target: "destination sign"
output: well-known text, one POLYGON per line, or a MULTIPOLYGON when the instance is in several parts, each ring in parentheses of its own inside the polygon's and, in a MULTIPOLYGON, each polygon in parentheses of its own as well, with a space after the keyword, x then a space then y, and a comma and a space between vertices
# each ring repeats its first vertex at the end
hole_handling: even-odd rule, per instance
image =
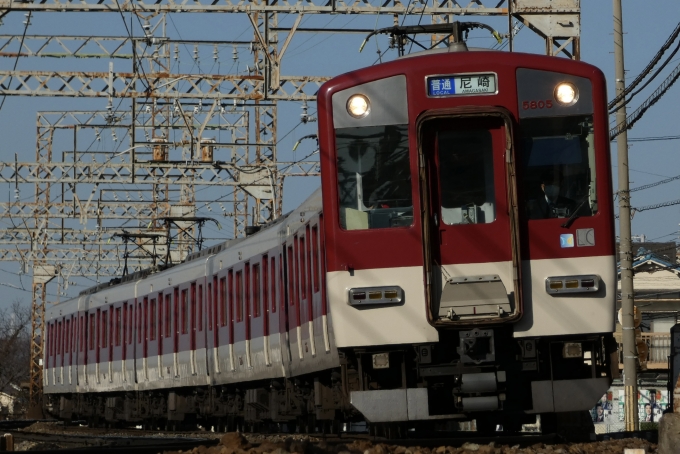
POLYGON ((496 93, 496 74, 467 74, 465 75, 439 76, 427 77, 427 90, 428 96, 453 96, 460 95, 481 94, 496 93))

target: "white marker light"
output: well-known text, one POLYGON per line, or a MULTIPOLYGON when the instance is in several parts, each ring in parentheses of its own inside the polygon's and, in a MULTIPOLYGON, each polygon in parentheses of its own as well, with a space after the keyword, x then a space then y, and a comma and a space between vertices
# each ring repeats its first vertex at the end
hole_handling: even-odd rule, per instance
POLYGON ((370 111, 370 103, 368 98, 365 95, 357 94, 352 96, 348 99, 347 106, 347 110, 350 115, 355 118, 362 118, 368 115, 370 111))
POLYGON ((578 91, 575 86, 569 83, 560 83, 555 89, 554 95, 556 100, 560 103, 564 105, 571 105, 575 104, 578 100, 578 91))

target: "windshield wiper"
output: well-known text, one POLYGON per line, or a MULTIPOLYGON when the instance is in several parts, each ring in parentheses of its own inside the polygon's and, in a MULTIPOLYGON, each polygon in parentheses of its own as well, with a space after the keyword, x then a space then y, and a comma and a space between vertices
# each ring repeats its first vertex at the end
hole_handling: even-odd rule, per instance
POLYGON ((578 213, 581 208, 588 199, 590 195, 588 191, 582 198, 578 205, 572 214, 561 226, 561 227, 565 228, 569 228, 575 220, 579 217, 578 213))

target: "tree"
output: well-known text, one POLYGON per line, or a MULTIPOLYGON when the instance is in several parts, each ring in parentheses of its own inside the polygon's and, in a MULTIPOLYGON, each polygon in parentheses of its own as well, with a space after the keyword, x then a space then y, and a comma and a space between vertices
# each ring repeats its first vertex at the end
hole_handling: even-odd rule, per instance
POLYGON ((17 394, 13 390, 17 389, 21 382, 29 380, 30 344, 30 326, 31 318, 30 309, 16 299, 9 308, 0 308, 0 392, 6 392, 12 394, 17 394))

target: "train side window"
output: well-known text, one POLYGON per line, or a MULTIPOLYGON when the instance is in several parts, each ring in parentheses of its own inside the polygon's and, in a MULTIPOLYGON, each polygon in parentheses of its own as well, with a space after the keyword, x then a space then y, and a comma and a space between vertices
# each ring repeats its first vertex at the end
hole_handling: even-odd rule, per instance
POLYGON ((299 246, 298 251, 299 255, 299 259, 298 263, 299 267, 298 272, 300 287, 301 296, 301 300, 307 300, 307 291, 306 278, 307 272, 306 265, 307 247, 306 236, 299 237, 299 246))
POLYGON ((157 315, 158 331, 158 339, 161 340, 164 335, 164 315, 163 311, 164 307, 164 294, 159 292, 158 297, 158 311, 157 315))
POLYGON ((271 298, 270 289, 268 283, 270 279, 269 276, 269 269, 268 256, 264 255, 262 259, 262 311, 266 315, 269 310, 269 302, 271 298))
POLYGON ((142 341, 142 304, 141 302, 138 304, 136 316, 137 322, 137 343, 141 343, 142 341))
POLYGON ((165 294, 165 337, 170 339, 172 331, 172 327, 171 322, 172 324, 171 294, 165 294))
POLYGON ((313 290, 313 285, 312 283, 313 279, 311 270, 313 262, 312 263, 311 252, 312 248, 310 230, 310 226, 307 224, 305 237, 306 241, 304 251, 305 258, 306 262, 306 266, 303 267, 304 273, 307 277, 306 278, 306 291, 309 296, 309 299, 311 302, 313 290))
POLYGON ((123 305, 123 309, 122 318, 123 321, 122 326, 122 342, 125 343, 129 343, 128 340, 128 331, 130 331, 131 327, 127 324, 128 316, 128 304, 126 301, 123 305))
POLYGON ((55 356, 61 355, 60 354, 60 336, 61 332, 60 328, 61 326, 61 322, 57 322, 55 325, 55 330, 56 334, 55 339, 55 356))
POLYGON ((212 296, 213 298, 212 291, 212 283, 208 283, 207 286, 206 300, 206 304, 208 315, 208 330, 212 330, 213 328, 212 319, 213 321, 213 311, 212 296))
POLYGON ((188 334, 188 314, 189 316, 188 309, 188 289, 181 290, 181 334, 188 334))
POLYGON ((235 280, 236 280, 235 284, 236 316, 236 321, 239 322, 243 320, 243 296, 242 271, 236 272, 235 280))
POLYGON ((94 350, 95 346, 95 314, 90 314, 89 327, 89 350, 94 350))
POLYGON ((94 348, 98 351, 101 345, 101 309, 97 309, 96 313, 96 317, 95 334, 95 344, 94 342, 95 347, 94 348))
POLYGON ((180 310, 179 289, 175 287, 174 292, 174 307, 173 309, 174 313, 173 317, 174 323, 174 328, 175 352, 177 352, 178 340, 181 325, 180 322, 180 310))
POLYGON ((407 125, 381 126, 345 128, 336 130, 337 171, 340 222, 342 229, 355 230, 409 226, 413 223, 412 194, 407 125))
POLYGON ((64 355, 68 353, 68 349, 69 329, 69 324, 68 320, 64 319, 63 326, 63 348, 62 355, 64 355))
POLYGON ((192 282, 191 286, 190 297, 190 314, 191 332, 195 334, 197 322, 196 303, 196 284, 192 282))
POLYGON ((66 327, 65 331, 66 335, 65 349, 65 353, 70 354, 71 352, 71 323, 70 319, 65 321, 66 327))
POLYGON ((288 255, 288 283, 287 281, 288 286, 288 290, 289 306, 295 306, 294 289, 294 272, 293 274, 294 266, 294 260, 293 247, 289 245, 287 249, 288 255))
POLYGON ((284 269, 283 254, 279 254, 278 268, 279 272, 279 284, 280 304, 281 310, 285 310, 286 298, 285 292, 284 269))
POLYGON ((568 117, 534 118, 522 119, 520 123, 522 145, 520 159, 525 198, 525 211, 529 219, 562 218, 574 216, 593 216, 598 211, 593 120, 592 116, 572 116, 568 117))
POLYGON ((84 316, 82 315, 80 316, 79 325, 79 348, 80 352, 84 352, 85 341, 84 332, 84 316))
POLYGON ((143 328, 144 332, 143 335, 143 339, 145 342, 149 340, 149 328, 150 324, 149 315, 149 302, 148 297, 144 297, 143 314, 143 328))
POLYGON ((156 339, 156 299, 152 298, 150 302, 149 325, 150 325, 149 334, 149 339, 153 341, 156 339))
POLYGON ((100 348, 106 348, 107 344, 108 335, 107 324, 107 318, 108 312, 109 311, 105 310, 101 312, 101 334, 100 338, 101 340, 100 344, 100 348))
POLYGON ((134 326, 133 321, 134 303, 130 303, 128 310, 128 344, 132 344, 133 342, 133 328, 134 326))
POLYGON ((115 343, 116 347, 121 345, 121 341, 122 319, 121 321, 122 313, 122 309, 119 307, 115 309, 116 316, 115 321, 115 343))
POLYGON ((276 293, 276 256, 270 258, 270 291, 269 289, 271 300, 271 310, 274 314, 277 310, 276 293))
POLYGON ((318 240, 319 242, 318 233, 318 226, 316 225, 311 228, 312 257, 312 269, 313 289, 314 293, 318 292, 320 288, 319 277, 319 253, 318 240))
POLYGON ((255 318, 259 317, 261 312, 260 305, 260 267, 257 263, 252 266, 253 281, 252 284, 252 313, 255 318))
MULTIPOLYGON (((52 355, 52 324, 48 322, 47 321, 46 327, 45 347, 44 345, 47 357, 50 358, 52 355)), ((47 367, 49 367, 49 363, 48 361, 47 367)))
POLYGON ((233 307, 233 271, 229 270, 228 274, 229 284, 228 289, 229 293, 227 293, 227 278, 220 278, 220 298, 221 320, 221 326, 223 327, 227 325, 227 321, 229 310, 227 304, 231 307, 233 307))
POLYGON ((198 288, 198 296, 197 294, 198 302, 198 310, 197 315, 198 327, 198 331, 202 331, 203 329, 203 323, 204 319, 203 312, 203 285, 199 285, 198 288))

